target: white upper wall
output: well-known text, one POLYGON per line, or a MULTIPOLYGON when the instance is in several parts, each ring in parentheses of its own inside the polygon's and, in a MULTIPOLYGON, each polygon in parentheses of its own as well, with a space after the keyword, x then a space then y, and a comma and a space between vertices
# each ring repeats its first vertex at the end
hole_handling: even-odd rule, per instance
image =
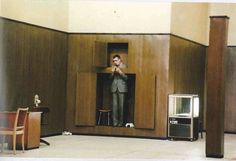
POLYGON ((2 12, 0 13, 2 17, 13 19, 19 21, 20 21, 45 27, 59 30, 63 31, 67 31, 68 29, 68 0, 1 0, 2 6, 1 5, 1 10, 2 12))
POLYGON ((236 46, 236 3, 173 3, 172 5, 171 24, 171 33, 175 34, 182 37, 207 45, 209 44, 209 40, 210 16, 220 16, 225 15, 231 18, 229 19, 228 38, 228 45, 236 46))
POLYGON ((138 2, 124 1, 111 1, 113 2, 105 1, 101 1, 91 0, 87 1, 79 0, 70 0, 69 7, 69 24, 68 31, 71 32, 94 33, 170 33, 170 25, 171 7, 171 3, 164 3, 137 1, 138 2))
POLYGON ((0 13, 2 17, 8 18, 41 26, 58 30, 75 33, 150 33, 170 33, 170 25, 171 3, 165 3, 137 1, 138 2, 114 1, 111 2, 104 0, 95 1, 97 0, 63 0, 2 0, 2 13, 0 13))
POLYGON ((73 33, 172 33, 181 37, 198 42, 202 44, 208 45, 209 29, 209 16, 214 15, 226 15, 230 17, 229 24, 229 34, 228 45, 236 45, 236 3, 225 4, 219 3, 186 3, 156 2, 153 0, 137 0, 133 1, 129 0, 115 0, 111 1, 107 0, 0 0, 0 16, 11 19, 58 30, 73 33))
POLYGON ((2 0, 0 0, 0 17, 2 14, 2 0))
POLYGON ((207 32, 208 18, 208 3, 174 3, 172 4, 171 25, 171 33, 200 43, 203 44, 207 44, 207 32))

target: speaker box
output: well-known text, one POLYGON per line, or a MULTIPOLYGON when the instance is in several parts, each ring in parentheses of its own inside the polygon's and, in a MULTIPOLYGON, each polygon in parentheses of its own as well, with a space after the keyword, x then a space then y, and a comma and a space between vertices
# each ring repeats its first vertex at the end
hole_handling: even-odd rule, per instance
POLYGON ((169 131, 169 137, 182 137, 187 138, 191 137, 190 130, 191 132, 190 125, 176 124, 170 124, 169 131))

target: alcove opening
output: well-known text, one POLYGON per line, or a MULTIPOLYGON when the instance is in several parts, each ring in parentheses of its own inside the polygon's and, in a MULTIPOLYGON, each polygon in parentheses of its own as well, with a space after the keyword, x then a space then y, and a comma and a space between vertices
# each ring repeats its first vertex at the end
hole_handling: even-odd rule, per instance
MULTIPOLYGON (((99 109, 111 109, 110 116, 109 121, 110 119, 110 125, 112 125, 112 101, 111 84, 112 80, 109 78, 110 74, 111 73, 97 73, 97 81, 96 100, 96 121, 98 126, 99 114, 99 109)), ((126 93, 124 111, 124 123, 133 123, 134 121, 134 114, 135 90, 135 83, 136 75, 134 74, 127 74, 128 76, 127 84, 128 88, 128 92, 126 93)), ((107 120, 108 115, 107 114, 103 114, 100 121, 100 125, 105 126, 103 125, 108 125, 108 118, 107 120)))

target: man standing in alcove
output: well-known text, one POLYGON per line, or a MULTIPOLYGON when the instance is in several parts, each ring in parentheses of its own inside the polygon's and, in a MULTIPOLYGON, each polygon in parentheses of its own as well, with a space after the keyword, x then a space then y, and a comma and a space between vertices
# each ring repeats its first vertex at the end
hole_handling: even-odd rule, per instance
POLYGON ((122 70, 122 68, 126 68, 126 66, 122 61, 120 55, 115 55, 114 54, 113 59, 112 73, 110 77, 112 80, 111 89, 112 95, 112 99, 113 117, 113 126, 123 126, 124 124, 124 110, 125 96, 128 91, 127 86, 127 81, 128 77, 122 70))

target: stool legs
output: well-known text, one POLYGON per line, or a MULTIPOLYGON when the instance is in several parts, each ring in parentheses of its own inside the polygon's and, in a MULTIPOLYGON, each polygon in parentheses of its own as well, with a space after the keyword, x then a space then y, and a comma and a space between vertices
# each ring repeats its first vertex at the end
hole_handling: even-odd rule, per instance
POLYGON ((100 123, 102 112, 99 112, 99 113, 98 125, 100 125, 100 123))
POLYGON ((107 117, 108 121, 108 127, 110 125, 110 121, 109 123, 110 117, 110 112, 108 112, 108 119, 107 117))
MULTIPOLYGON (((109 127, 110 123, 110 112, 99 112, 98 123, 96 124, 100 125, 102 115, 104 114, 102 113, 107 113, 107 122, 109 127)), ((106 116, 106 115, 105 114, 105 116, 106 116)))

